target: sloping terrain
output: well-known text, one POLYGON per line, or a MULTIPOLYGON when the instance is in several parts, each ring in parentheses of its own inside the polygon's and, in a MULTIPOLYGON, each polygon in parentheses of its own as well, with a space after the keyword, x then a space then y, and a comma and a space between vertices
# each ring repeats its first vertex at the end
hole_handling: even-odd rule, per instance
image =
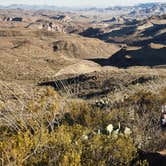
MULTIPOLYGON (((48 90, 52 94, 59 92, 57 96, 71 104, 77 100, 85 102, 94 108, 101 109, 99 112, 106 115, 106 122, 113 123, 122 123, 122 128, 119 127, 120 132, 125 128, 124 124, 131 128, 134 132, 132 133, 135 140, 135 146, 139 149, 143 150, 142 155, 143 159, 148 159, 152 166, 162 160, 165 165, 165 136, 160 128, 159 124, 161 104, 165 104, 165 97, 161 92, 165 92, 166 86, 166 15, 151 17, 151 9, 146 10, 141 8, 136 12, 132 11, 126 7, 124 17, 121 10, 114 18, 108 10, 114 10, 107 8, 108 12, 96 15, 96 9, 91 9, 86 11, 72 12, 51 11, 43 10, 36 11, 15 9, 11 10, 0 10, 0 105, 3 111, 14 110, 25 111, 27 116, 27 108, 32 102, 42 98, 41 104, 43 104, 43 98, 42 93, 48 90), (110 122, 109 116, 110 111, 115 118, 110 122), (148 111, 140 114, 140 110, 148 111), (148 149, 151 152, 143 152, 148 149), (162 103, 158 100, 162 98, 162 103), (148 148, 147 144, 152 146, 148 148)), ((107 125, 102 118, 97 118, 97 122, 101 119, 102 128, 96 128, 90 136, 101 132, 107 125)), ((60 101, 59 105, 63 107, 64 101, 60 101)), ((154 6, 152 11, 157 11, 156 5, 154 6)), ((55 125, 52 120, 51 125, 55 125)), ((113 9, 117 11, 120 9, 113 9)), ((110 135, 107 133, 109 139, 110 135)))
POLYGON ((123 48, 119 51, 109 58, 102 59, 98 58, 94 59, 89 59, 101 65, 102 66, 113 66, 120 67, 124 68, 132 66, 140 66, 161 67, 165 68, 166 62, 166 58, 165 54, 166 50, 166 45, 156 44, 151 43, 150 45, 146 45, 143 47, 125 47, 123 48))
POLYGON ((12 97, 15 93, 23 99, 24 102, 28 98, 33 98, 33 92, 39 91, 36 85, 39 81, 48 78, 53 78, 59 75, 70 74, 79 74, 102 70, 101 66, 91 61, 83 60, 88 57, 95 58, 109 57, 118 50, 119 50, 119 46, 114 45, 105 43, 97 39, 90 39, 82 37, 75 35, 34 29, 34 30, 25 29, 20 27, 16 28, 5 28, 1 27, 0 32, 0 59, 1 57, 0 66, 0 73, 1 81, 0 90, 2 95, 1 99, 3 103, 11 103, 11 101, 18 104, 17 97, 12 97), (20 89, 16 92, 15 91, 16 89, 20 89), (4 92, 4 86, 6 90, 4 92), (28 93, 26 97, 25 93, 28 93))
POLYGON ((126 50, 128 49, 123 49, 117 53, 112 56, 109 60, 110 60, 111 64, 120 67, 138 66, 150 66, 152 67, 157 66, 161 66, 166 64, 166 58, 165 54, 166 50, 166 46, 155 44, 150 44, 152 45, 148 45, 136 50, 134 49, 126 50))
MULTIPOLYGON (((62 79, 67 79, 71 74, 75 81, 75 75, 79 75, 89 73, 96 71, 96 74, 101 73, 101 75, 106 70, 114 76, 117 71, 124 73, 116 67, 126 68, 133 66, 146 66, 164 68, 166 63, 165 53, 166 49, 164 37, 165 37, 165 27, 166 23, 164 15, 152 17, 142 20, 131 20, 130 22, 123 24, 119 22, 119 24, 107 22, 110 26, 100 25, 100 28, 95 28, 94 23, 90 23, 90 17, 92 20, 92 15, 87 18, 83 17, 85 15, 75 15, 71 12, 67 18, 67 14, 50 11, 23 11, 22 21, 3 20, 8 16, 9 18, 22 17, 17 10, 6 11, 2 10, 1 13, 2 18, 0 32, 0 47, 1 55, 0 70, 1 68, 0 76, 3 83, 7 82, 11 82, 10 88, 14 84, 16 84, 36 88, 36 84, 46 81, 57 79, 66 76, 62 79), (77 28, 81 25, 86 30, 80 35, 99 38, 100 39, 88 38, 75 34, 54 31, 54 25, 60 25, 64 28, 69 23, 76 24, 77 28), (38 25, 42 24, 44 28, 39 29, 38 25), (108 44, 104 42, 98 39, 107 40, 108 44), (80 16, 84 21, 79 22, 80 16), (119 43, 120 44, 113 44, 108 42, 119 43), (89 30, 85 28, 92 26, 89 30), (52 27, 53 29, 47 29, 52 27)), ((98 87, 95 86, 95 92, 90 92, 94 88, 81 91, 79 96, 98 96, 98 94, 105 94, 105 92, 99 92, 103 85, 98 87)), ((136 73, 144 72, 143 68, 130 69, 133 76, 136 73)), ((157 72, 164 74, 158 69, 153 69, 157 72)), ((102 20, 109 20, 108 15, 102 20)), ((114 79, 113 84, 117 84, 116 79, 114 79)), ((111 94, 111 89, 106 92, 111 94)), ((100 81, 105 81, 103 77, 100 81)), ((118 84, 123 84, 121 82, 124 78, 118 84)), ((138 78, 134 78, 139 80, 140 76, 138 78)), ((129 79, 133 80, 130 76, 129 79)), ((147 74, 149 71, 147 68, 147 74)))
POLYGON ((133 46, 143 46, 151 43, 152 42, 160 43, 161 44, 165 44, 166 21, 165 15, 164 15, 160 16, 155 16, 140 20, 134 20, 134 19, 129 22, 116 24, 117 23, 112 24, 108 24, 105 28, 104 24, 102 27, 91 27, 86 29, 82 32, 79 34, 88 37, 93 37, 98 38, 107 42, 114 43, 125 44, 133 46))
POLYGON ((60 69, 64 67, 68 64, 74 64, 78 62, 75 58, 84 59, 88 57, 94 58, 99 57, 109 57, 120 48, 115 45, 107 44, 101 41, 95 39, 91 39, 80 37, 76 35, 69 35, 65 34, 42 31, 16 30, 18 29, 1 29, 0 32, 1 36, 0 40, 1 58, 1 68, 4 72, 1 72, 1 79, 5 78, 6 79, 28 79, 33 80, 47 75, 47 76, 55 74, 60 69))
POLYGON ((166 86, 166 76, 165 69, 151 69, 143 67, 137 68, 122 69, 107 67, 99 71, 92 72, 90 73, 77 75, 73 74, 66 74, 62 73, 62 75, 57 76, 54 78, 50 79, 46 78, 39 83, 40 86, 51 86, 55 88, 56 90, 61 91, 66 91, 66 89, 69 89, 71 93, 71 97, 79 97, 87 99, 94 99, 107 96, 112 102, 119 101, 123 100, 127 96, 139 91, 147 89, 150 91, 154 92, 158 91, 166 86))
MULTIPOLYGON (((166 61, 165 53, 166 49, 166 22, 165 15, 161 15, 163 16, 157 16, 149 17, 149 18, 137 21, 132 21, 131 23, 121 24, 117 24, 111 25, 105 28, 90 28, 81 33, 81 35, 86 36, 98 38, 105 41, 109 43, 117 43, 122 46, 122 49, 121 49, 112 56, 109 57, 111 58, 101 58, 91 59, 102 66, 128 67, 133 66, 146 66, 155 67, 153 66, 165 67, 166 61)), ((87 59, 92 60, 89 58, 87 59)))

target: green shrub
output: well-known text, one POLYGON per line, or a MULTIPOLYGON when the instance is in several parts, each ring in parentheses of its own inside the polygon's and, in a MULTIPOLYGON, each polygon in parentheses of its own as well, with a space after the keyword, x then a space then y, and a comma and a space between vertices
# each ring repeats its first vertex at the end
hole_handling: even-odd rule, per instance
POLYGON ((67 102, 63 112, 59 106, 60 100, 58 95, 51 89, 47 90, 38 102, 31 102, 31 103, 25 112, 25 116, 19 116, 15 118, 18 120, 11 124, 5 123, 0 127, 1 133, 0 154, 0 158, 2 162, 2 165, 16 165, 20 166, 25 165, 25 166, 36 165, 36 166, 45 165, 53 166, 56 165, 63 166, 100 165, 129 165, 132 160, 136 155, 136 147, 134 146, 133 139, 124 135, 119 135, 115 138, 104 132, 98 132, 98 130, 105 130, 107 125, 114 119, 115 121, 120 119, 113 118, 115 113, 95 109, 85 102, 67 102), (57 121, 60 122, 57 126, 57 121), (13 127, 17 125, 17 128, 13 127))

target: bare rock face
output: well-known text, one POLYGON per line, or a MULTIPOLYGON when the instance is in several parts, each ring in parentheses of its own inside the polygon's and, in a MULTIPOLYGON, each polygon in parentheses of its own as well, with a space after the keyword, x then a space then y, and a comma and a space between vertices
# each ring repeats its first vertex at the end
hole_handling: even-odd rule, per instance
POLYGON ((72 21, 70 17, 66 15, 56 15, 58 16, 54 16, 50 18, 58 21, 62 23, 72 22, 70 21, 72 21))
POLYGON ((23 18, 21 17, 5 17, 4 16, 3 21, 9 21, 18 22, 22 22, 23 20, 23 18))
POLYGON ((57 23, 49 21, 39 20, 36 21, 36 22, 28 24, 26 27, 27 28, 36 29, 40 29, 53 32, 64 32, 64 28, 62 24, 57 23))
POLYGON ((3 21, 12 21, 12 18, 10 17, 5 17, 4 16, 3 21))
POLYGON ((43 29, 54 32, 64 32, 63 27, 63 26, 50 22, 46 23, 41 24, 39 28, 42 29, 43 29))

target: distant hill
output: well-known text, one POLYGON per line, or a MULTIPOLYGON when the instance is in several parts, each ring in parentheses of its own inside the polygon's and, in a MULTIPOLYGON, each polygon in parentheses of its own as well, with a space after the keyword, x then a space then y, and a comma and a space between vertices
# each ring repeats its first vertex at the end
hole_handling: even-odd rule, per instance
POLYGON ((119 11, 124 12, 122 11, 127 11, 131 12, 131 11, 139 8, 140 11, 140 9, 145 10, 149 8, 154 8, 154 10, 158 9, 162 11, 166 9, 166 3, 143 3, 132 6, 117 6, 104 8, 92 7, 63 7, 47 5, 35 5, 17 4, 13 4, 8 6, 2 5, 0 5, 0 9, 23 9, 30 10, 28 9, 35 10, 57 10, 72 11, 70 10, 77 11, 94 11, 98 12, 119 11))
POLYGON ((33 5, 19 4, 11 4, 13 5, 5 6, 1 5, 0 8, 1 9, 16 9, 31 10, 54 10, 52 11, 57 10, 67 11, 72 10, 76 10, 76 8, 65 7, 61 7, 48 5, 33 5))

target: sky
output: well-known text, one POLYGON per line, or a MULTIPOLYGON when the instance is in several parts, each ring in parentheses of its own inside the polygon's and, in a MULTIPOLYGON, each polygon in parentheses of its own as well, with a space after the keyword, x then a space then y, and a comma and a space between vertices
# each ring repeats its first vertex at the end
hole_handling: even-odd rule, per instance
POLYGON ((0 0, 0 5, 20 4, 39 5, 51 5, 60 6, 75 7, 79 7, 84 6, 88 7, 92 6, 97 7, 105 7, 110 6, 123 5, 121 6, 128 5, 132 5, 136 3, 156 2, 166 2, 166 0, 0 0))

